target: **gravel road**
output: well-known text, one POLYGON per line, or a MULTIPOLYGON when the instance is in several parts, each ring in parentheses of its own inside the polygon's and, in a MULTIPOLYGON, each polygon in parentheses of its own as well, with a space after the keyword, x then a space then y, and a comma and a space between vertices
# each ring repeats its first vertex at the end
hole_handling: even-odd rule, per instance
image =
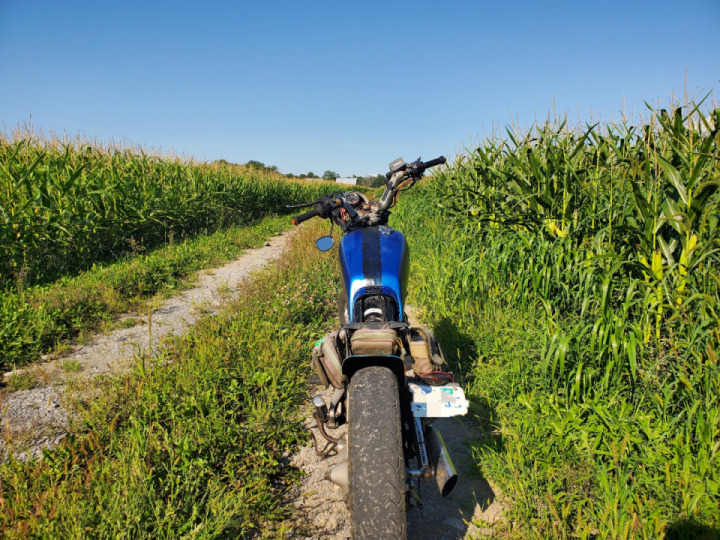
MULTIPOLYGON (((139 324, 97 336, 60 357, 48 358, 41 364, 27 368, 34 371, 39 383, 33 390, 0 393, 0 452, 4 457, 10 452, 20 459, 41 457, 43 449, 55 447, 65 435, 70 417, 64 405, 69 381, 127 370, 138 353, 153 355, 167 337, 184 333, 202 315, 216 312, 227 298, 251 272, 279 256, 285 248, 291 232, 269 239, 265 247, 249 251, 236 261, 199 274, 197 286, 169 299, 148 313, 124 315, 119 321, 135 318, 139 324), (68 373, 61 368, 64 362, 77 362, 81 369, 76 373, 68 373)), ((425 508, 408 510, 408 538, 422 540, 442 540, 483 537, 493 531, 473 525, 473 521, 481 520, 490 524, 502 518, 502 505, 492 487, 479 473, 472 457, 472 447, 485 435, 473 417, 437 419, 433 426, 442 433, 459 475, 458 485, 451 495, 443 499, 434 482, 428 482, 420 489, 425 508)), ((298 511, 288 525, 294 538, 319 539, 344 539, 350 536, 349 518, 343 495, 339 487, 324 478, 327 471, 340 460, 336 454, 321 460, 311 446, 305 446, 289 457, 291 465, 305 471, 302 484, 293 488, 287 497, 298 511)), ((306 426, 312 425, 312 408, 308 398, 306 426)), ((318 387, 313 394, 321 393, 328 402, 332 392, 318 387)), ((330 433, 338 438, 344 434, 345 426, 330 433)), ((323 440, 314 429, 318 441, 323 440)))
MULTIPOLYGON (((136 325, 96 336, 85 344, 73 347, 70 352, 59 357, 47 358, 40 364, 26 368, 33 371, 39 384, 34 389, 0 394, 0 455, 5 456, 11 451, 19 459, 42 456, 42 449, 56 446, 64 437, 70 418, 64 405, 67 383, 73 379, 90 378, 127 369, 139 352, 152 356, 167 337, 182 334, 204 314, 216 312, 226 299, 252 272, 281 255, 293 230, 269 239, 263 247, 247 251, 243 256, 223 266, 201 272, 198 277, 196 286, 169 299, 148 312, 139 314, 126 314, 120 318, 119 323, 135 319, 136 325), (81 368, 70 374, 61 368, 65 362, 76 362, 81 368)), ((6 378, 13 372, 5 373, 6 378)))

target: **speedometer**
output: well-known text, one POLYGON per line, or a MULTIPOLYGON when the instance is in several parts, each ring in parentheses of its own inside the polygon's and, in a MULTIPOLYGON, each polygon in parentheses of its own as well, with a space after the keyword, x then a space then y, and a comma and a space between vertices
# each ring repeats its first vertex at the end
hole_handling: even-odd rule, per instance
POLYGON ((343 196, 347 203, 351 205, 357 205, 360 201, 360 195, 356 192, 348 192, 343 195, 343 196))

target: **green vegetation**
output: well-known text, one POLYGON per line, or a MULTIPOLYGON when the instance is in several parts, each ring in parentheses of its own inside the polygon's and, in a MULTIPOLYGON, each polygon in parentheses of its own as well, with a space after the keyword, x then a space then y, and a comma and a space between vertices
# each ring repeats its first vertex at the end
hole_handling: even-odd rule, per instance
POLYGON ((518 538, 688 538, 720 535, 720 368, 718 364, 720 333, 720 207, 720 112, 693 105, 652 114, 644 125, 610 125, 571 130, 565 122, 540 124, 526 133, 508 131, 507 139, 491 138, 405 197, 393 217, 393 224, 409 235, 414 263, 412 291, 467 384, 471 400, 481 405, 483 420, 498 431, 476 450, 480 470, 499 486, 508 501, 507 533, 518 538))
POLYGON ((82 366, 77 359, 69 359, 63 361, 60 366, 63 371, 67 373, 72 373, 82 371, 83 367, 82 366))
POLYGON ((260 246, 270 236, 278 233, 289 225, 287 217, 270 217, 255 224, 236 227, 155 249, 149 253, 126 257, 105 266, 97 264, 91 269, 78 275, 63 278, 50 285, 39 285, 25 289, 20 292, 7 291, 0 300, 0 368, 21 365, 34 360, 41 354, 54 349, 81 334, 98 328, 112 321, 113 316, 137 308, 154 296, 172 294, 186 285, 187 281, 197 270, 218 264, 236 257, 246 249, 260 246))
POLYGON ((35 373, 30 370, 21 370, 11 373, 7 378, 7 384, 9 389, 13 391, 29 390, 35 387, 37 383, 37 378, 35 373))
POLYGON ((95 399, 77 404, 83 420, 58 449, 45 453, 43 461, 23 463, 14 460, 0 467, 0 535, 4 538, 44 537, 49 538, 182 538, 247 537, 256 532, 268 537, 281 537, 280 524, 290 510, 281 503, 282 494, 294 477, 283 463, 283 452, 306 439, 298 406, 307 398, 306 376, 310 373, 309 355, 312 345, 332 324, 338 288, 335 264, 311 246, 325 228, 322 222, 313 227, 304 227, 294 239, 289 253, 277 266, 266 268, 222 314, 204 319, 185 336, 174 340, 164 354, 150 366, 140 359, 134 372, 101 382, 95 399))
POLYGON ((246 248, 258 246, 268 236, 288 227, 287 219, 273 218, 257 224, 259 218, 277 212, 285 212, 285 204, 309 201, 332 190, 329 184, 288 181, 271 170, 221 163, 198 165, 127 150, 109 149, 25 137, 12 140, 0 135, 0 291, 0 370, 23 364, 54 348, 63 347, 72 337, 108 324, 114 315, 134 307, 154 294, 169 292, 197 270, 233 258, 246 248))
MULTIPOLYGON (((500 532, 515 538, 708 538, 720 535, 720 369, 718 362, 720 334, 720 112, 693 106, 654 113, 641 127, 624 124, 571 129, 563 122, 536 126, 530 131, 491 139, 403 197, 391 222, 407 234, 413 250, 412 293, 444 347, 489 433, 476 450, 478 469, 503 491, 508 514, 500 532)), ((282 456, 304 438, 298 406, 306 397, 310 347, 331 325, 339 281, 334 264, 311 247, 325 223, 301 230, 287 259, 264 271, 223 314, 205 319, 185 337, 176 338, 152 366, 140 358, 134 372, 93 383, 101 386, 75 405, 82 417, 63 444, 39 462, 0 464, 0 535, 4 537, 203 537, 282 536, 281 523, 289 511, 280 501, 291 476, 282 456)), ((199 166, 136 154, 2 140, 0 247, 4 293, 0 308, 0 354, 23 361, 49 347, 102 320, 102 314, 179 285, 182 275, 256 240, 256 228, 226 229, 273 211, 289 200, 305 203, 328 188, 254 176, 250 168, 223 164, 199 166), (182 242, 174 240, 216 230, 217 234, 182 242), (21 336, 16 328, 40 328, 21 336)), ((35 382, 18 378, 7 382, 19 388, 35 382)))
POLYGON ((112 260, 124 254, 140 252, 202 233, 206 234, 270 214, 285 212, 284 205, 311 200, 327 193, 329 184, 288 181, 272 171, 222 163, 198 164, 124 149, 92 147, 84 143, 71 144, 19 136, 12 140, 0 134, 0 290, 51 282, 60 277, 90 268, 94 263, 112 260))

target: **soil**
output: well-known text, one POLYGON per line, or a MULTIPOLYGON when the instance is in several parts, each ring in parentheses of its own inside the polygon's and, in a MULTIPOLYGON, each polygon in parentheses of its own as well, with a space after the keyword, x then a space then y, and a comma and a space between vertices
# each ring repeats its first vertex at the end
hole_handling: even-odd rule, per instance
MULTIPOLYGON (((457 486, 446 498, 442 497, 434 479, 421 484, 420 497, 423 501, 423 508, 414 507, 407 512, 408 538, 414 540, 449 540, 487 537, 493 534, 492 524, 503 520, 503 507, 501 494, 481 475, 472 454, 474 446, 493 434, 484 432, 479 421, 471 413, 467 416, 435 419, 432 426, 441 433, 459 477, 457 486)), ((339 487, 325 478, 330 469, 343 458, 335 452, 324 458, 317 455, 311 443, 298 450, 290 459, 290 464, 305 472, 302 483, 291 490, 288 496, 298 511, 290 524, 292 538, 335 540, 350 538, 350 523, 344 495, 339 487)), ((314 424, 312 417, 313 408, 308 398, 305 425, 312 430, 321 448, 326 444, 314 424)), ((310 398, 320 394, 328 404, 332 395, 332 388, 315 387, 310 398)), ((345 431, 345 425, 337 430, 326 430, 332 437, 341 438, 345 431)), ((414 310, 408 306, 411 322, 415 325, 414 310)))

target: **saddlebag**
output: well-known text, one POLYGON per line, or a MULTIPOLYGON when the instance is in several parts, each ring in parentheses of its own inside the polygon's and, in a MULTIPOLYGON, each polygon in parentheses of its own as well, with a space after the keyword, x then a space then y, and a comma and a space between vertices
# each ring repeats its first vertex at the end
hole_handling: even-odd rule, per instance
POLYGON ((342 363, 337 340, 338 332, 332 332, 316 343, 312 351, 313 364, 322 382, 326 387, 330 383, 334 388, 342 389, 347 378, 342 372, 342 363))
POLYGON ((407 337, 409 352, 413 359, 413 370, 417 376, 437 370, 445 363, 444 355, 432 331, 426 328, 417 326, 408 328, 406 336, 407 337))
POLYGON ((395 330, 387 328, 376 329, 366 328, 362 328, 355 331, 350 338, 352 354, 357 355, 371 355, 375 356, 398 355, 404 348, 400 339, 395 330))

